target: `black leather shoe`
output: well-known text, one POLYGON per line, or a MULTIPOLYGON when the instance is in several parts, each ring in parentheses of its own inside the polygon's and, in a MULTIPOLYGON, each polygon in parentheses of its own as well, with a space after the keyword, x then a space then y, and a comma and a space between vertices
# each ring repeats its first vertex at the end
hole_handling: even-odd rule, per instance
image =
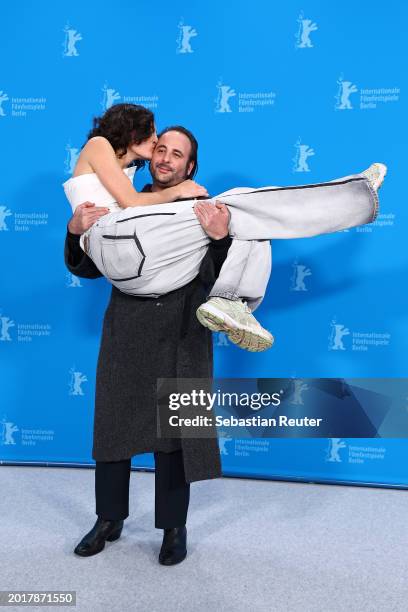
POLYGON ((179 563, 184 560, 187 554, 186 544, 187 534, 186 526, 184 526, 166 529, 164 529, 163 543, 159 555, 159 563, 165 565, 173 565, 179 563))
POLYGON ((74 553, 81 556, 89 556, 94 555, 100 552, 104 549, 106 540, 110 542, 117 540, 120 537, 124 522, 124 520, 106 520, 99 517, 98 518, 94 526, 83 538, 74 550, 74 553))

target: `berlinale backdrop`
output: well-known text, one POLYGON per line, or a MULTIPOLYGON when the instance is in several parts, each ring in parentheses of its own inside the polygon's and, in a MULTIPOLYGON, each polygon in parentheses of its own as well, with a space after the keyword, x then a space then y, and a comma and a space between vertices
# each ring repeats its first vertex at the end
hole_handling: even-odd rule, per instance
MULTIPOLYGON (((177 123, 192 129, 199 141, 199 182, 216 194, 232 187, 315 183, 362 171, 376 160, 388 164, 388 174, 380 194, 381 213, 373 224, 325 236, 273 242, 273 269, 266 299, 257 312, 259 320, 276 336, 275 346, 266 353, 250 354, 232 345, 223 333, 214 335, 216 377, 402 377, 406 375, 407 326, 402 324, 408 308, 406 291, 400 291, 406 279, 406 208, 404 162, 407 124, 403 104, 406 3, 396 0, 355 2, 243 0, 221 2, 81 1, 48 2, 23 0, 3 7, 1 20, 0 123, 2 150, 0 193, 0 242, 2 269, 0 305, 1 395, 0 426, 0 459, 4 462, 92 465, 91 451, 95 372, 103 317, 111 289, 106 279, 86 280, 70 275, 64 265, 63 250, 66 226, 72 213, 61 185, 71 174, 93 119, 114 103, 127 101, 147 106, 155 112, 158 130, 177 123)), ((224 474, 345 482, 408 485, 407 439, 235 439, 220 438, 224 474)), ((134 456, 132 466, 153 467, 152 455, 134 456)), ((147 168, 136 175, 135 186, 140 189, 149 179, 147 168)))

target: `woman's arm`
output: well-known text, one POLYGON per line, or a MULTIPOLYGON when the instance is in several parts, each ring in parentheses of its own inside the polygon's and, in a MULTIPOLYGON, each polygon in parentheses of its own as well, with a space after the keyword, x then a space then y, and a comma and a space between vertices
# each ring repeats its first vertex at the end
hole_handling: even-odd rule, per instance
POLYGON ((141 193, 137 192, 128 178, 118 164, 114 149, 106 138, 98 136, 90 139, 86 144, 81 154, 83 154, 85 159, 97 175, 104 186, 114 198, 121 207, 154 205, 174 201, 180 198, 187 197, 198 197, 206 194, 206 189, 198 185, 193 181, 186 181, 176 186, 168 188, 160 192, 148 193, 141 193))

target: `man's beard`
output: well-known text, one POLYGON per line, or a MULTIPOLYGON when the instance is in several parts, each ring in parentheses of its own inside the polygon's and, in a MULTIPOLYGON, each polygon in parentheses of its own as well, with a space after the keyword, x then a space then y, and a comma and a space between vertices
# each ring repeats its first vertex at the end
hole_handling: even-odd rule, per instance
POLYGON ((150 162, 149 167, 150 173, 156 185, 162 188, 168 188, 179 184, 187 179, 187 168, 182 176, 176 174, 170 170, 166 175, 163 175, 160 179, 156 169, 154 172, 150 162))

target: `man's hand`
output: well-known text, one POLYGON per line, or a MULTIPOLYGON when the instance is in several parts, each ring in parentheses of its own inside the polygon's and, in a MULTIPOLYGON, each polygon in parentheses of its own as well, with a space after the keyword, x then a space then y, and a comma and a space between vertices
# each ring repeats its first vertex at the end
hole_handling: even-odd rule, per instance
POLYGON ((226 237, 228 234, 228 227, 230 215, 227 205, 217 201, 216 200, 215 205, 204 201, 200 201, 195 204, 194 211, 198 219, 204 230, 210 238, 217 240, 226 237))
POLYGON ((95 203, 86 202, 79 205, 76 209, 71 219, 68 224, 69 231, 73 234, 82 234, 86 231, 102 216, 110 212, 109 208, 103 207, 96 207, 95 203))

